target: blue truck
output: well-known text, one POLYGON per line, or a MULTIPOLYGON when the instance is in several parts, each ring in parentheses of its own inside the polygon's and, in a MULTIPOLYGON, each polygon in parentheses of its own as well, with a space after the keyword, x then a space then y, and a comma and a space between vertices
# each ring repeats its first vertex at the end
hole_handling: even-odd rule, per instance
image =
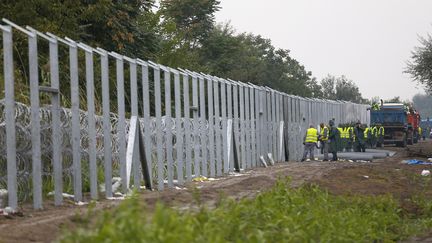
POLYGON ((390 103, 386 104, 382 104, 378 110, 370 110, 370 125, 373 126, 381 124, 385 130, 384 140, 384 144, 394 144, 400 147, 406 147, 407 144, 412 144, 417 142, 417 132, 414 128, 415 126, 414 122, 412 122, 414 115, 409 112, 411 111, 407 111, 404 104, 394 103, 390 103))

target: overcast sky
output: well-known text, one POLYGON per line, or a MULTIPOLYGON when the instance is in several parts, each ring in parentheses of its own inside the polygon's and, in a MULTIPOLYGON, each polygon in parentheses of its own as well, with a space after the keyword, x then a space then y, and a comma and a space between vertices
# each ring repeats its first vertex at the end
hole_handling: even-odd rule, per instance
POLYGON ((273 44, 277 47, 291 50, 292 56, 300 62, 320 80, 328 74, 337 75, 344 75, 351 79, 358 85, 363 96, 367 98, 378 96, 385 99, 400 96, 404 99, 411 99, 414 94, 423 91, 403 71, 414 47, 418 45, 418 35, 424 36, 428 33, 432 33, 432 0, 264 0, 220 0, 222 9, 217 13, 216 18, 218 22, 230 21, 238 32, 250 32, 261 35, 272 40, 273 44))

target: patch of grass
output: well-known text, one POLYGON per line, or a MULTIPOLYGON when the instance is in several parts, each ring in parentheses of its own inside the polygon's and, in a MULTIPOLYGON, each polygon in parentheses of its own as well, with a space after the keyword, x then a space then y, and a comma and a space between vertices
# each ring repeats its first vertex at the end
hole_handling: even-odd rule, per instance
POLYGON ((432 226, 432 221, 428 214, 419 218, 409 217, 403 213, 398 203, 390 196, 336 196, 329 194, 316 186, 306 185, 296 189, 290 188, 289 180, 280 180, 270 191, 259 194, 255 199, 245 199, 238 201, 227 199, 222 200, 218 207, 214 209, 208 209, 202 206, 198 212, 180 212, 160 204, 152 212, 148 211, 139 199, 135 196, 125 201, 115 210, 104 212, 96 223, 89 225, 74 232, 66 234, 60 241, 65 242, 242 242, 296 242, 311 241, 334 242, 348 242, 397 241, 418 233, 432 226))

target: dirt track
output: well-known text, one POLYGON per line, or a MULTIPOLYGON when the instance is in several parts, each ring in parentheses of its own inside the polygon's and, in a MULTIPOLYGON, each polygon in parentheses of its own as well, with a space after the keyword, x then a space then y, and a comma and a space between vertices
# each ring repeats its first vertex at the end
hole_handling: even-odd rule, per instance
MULTIPOLYGON (((414 158, 423 159, 432 154, 432 142, 428 141, 412 146, 408 149, 394 148, 387 148, 398 152, 394 157, 375 161, 371 163, 329 162, 284 163, 268 168, 261 168, 247 172, 242 175, 231 176, 214 181, 196 182, 186 185, 186 189, 172 189, 159 192, 144 192, 141 197, 148 205, 151 210, 158 200, 178 208, 188 208, 193 207, 195 200, 194 191, 199 190, 202 201, 210 205, 214 204, 222 195, 236 198, 251 197, 272 186, 279 177, 291 176, 293 186, 298 186, 304 183, 315 183, 335 194, 364 194, 375 195, 391 193, 402 202, 404 209, 415 214, 416 208, 408 204, 404 206, 404 199, 409 198, 421 189, 432 197, 432 186, 424 184, 423 180, 418 180, 420 172, 424 169, 432 169, 430 165, 407 165, 401 164, 401 160, 414 158)), ((28 208, 23 208, 23 217, 0 218, 0 242, 49 242, 56 239, 63 231, 73 229, 79 222, 81 218, 76 215, 85 214, 87 206, 78 207, 68 202, 64 207, 54 207, 47 203, 44 211, 35 211, 28 208)), ((118 201, 101 201, 96 204, 97 209, 108 209, 119 203, 118 201)))

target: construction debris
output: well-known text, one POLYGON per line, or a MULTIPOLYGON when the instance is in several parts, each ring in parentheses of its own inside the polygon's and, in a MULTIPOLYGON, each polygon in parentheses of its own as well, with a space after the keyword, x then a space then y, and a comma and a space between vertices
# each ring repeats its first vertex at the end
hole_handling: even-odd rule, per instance
POLYGON ((424 176, 429 176, 431 174, 430 170, 422 170, 421 175, 424 176))

